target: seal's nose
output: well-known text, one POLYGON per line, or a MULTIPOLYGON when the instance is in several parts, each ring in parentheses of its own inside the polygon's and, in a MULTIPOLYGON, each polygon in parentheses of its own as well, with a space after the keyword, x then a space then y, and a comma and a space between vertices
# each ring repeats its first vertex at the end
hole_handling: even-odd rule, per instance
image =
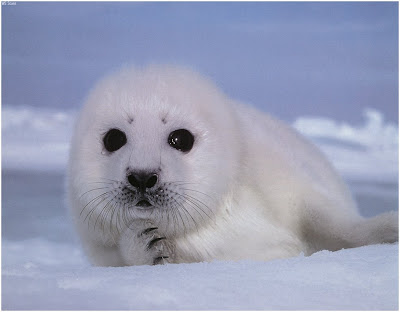
POLYGON ((158 180, 158 176, 156 173, 142 172, 132 172, 127 177, 130 184, 136 188, 142 193, 144 193, 147 188, 151 188, 156 184, 158 180))

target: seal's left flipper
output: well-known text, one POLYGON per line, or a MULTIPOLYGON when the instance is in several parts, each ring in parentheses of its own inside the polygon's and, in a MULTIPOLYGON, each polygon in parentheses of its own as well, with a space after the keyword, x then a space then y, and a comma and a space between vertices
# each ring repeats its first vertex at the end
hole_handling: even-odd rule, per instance
POLYGON ((160 233, 159 232, 157 227, 149 220, 140 220, 142 219, 133 221, 130 225, 123 233, 120 240, 120 253, 126 265, 155 265, 173 262, 173 250, 174 250, 172 242, 160 233))

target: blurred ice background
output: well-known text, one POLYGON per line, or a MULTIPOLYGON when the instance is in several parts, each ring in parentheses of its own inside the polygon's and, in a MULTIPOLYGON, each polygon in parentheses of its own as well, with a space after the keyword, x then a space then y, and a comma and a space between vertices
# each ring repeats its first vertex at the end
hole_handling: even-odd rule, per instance
POLYGON ((64 203, 64 174, 67 163, 69 140, 77 112, 90 88, 101 76, 123 64, 143 65, 151 62, 187 65, 212 78, 228 95, 253 105, 289 123, 320 147, 349 184, 363 215, 369 217, 385 211, 398 210, 398 4, 394 2, 378 3, 309 3, 19 3, 2 7, 2 309, 9 309, 263 309, 398 309, 398 245, 368 247, 334 253, 319 253, 308 258, 301 257, 265 263, 248 262, 199 264, 146 268, 91 268, 82 255, 64 203))

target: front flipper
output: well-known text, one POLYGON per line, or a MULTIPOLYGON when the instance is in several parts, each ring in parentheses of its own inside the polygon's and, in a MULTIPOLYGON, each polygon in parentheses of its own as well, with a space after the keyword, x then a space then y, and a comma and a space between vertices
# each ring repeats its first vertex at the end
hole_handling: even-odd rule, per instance
POLYGON ((150 221, 141 219, 133 221, 130 225, 122 234, 119 244, 120 253, 126 265, 151 265, 164 264, 173 262, 173 252, 174 250, 172 242, 159 232, 157 227, 150 221))

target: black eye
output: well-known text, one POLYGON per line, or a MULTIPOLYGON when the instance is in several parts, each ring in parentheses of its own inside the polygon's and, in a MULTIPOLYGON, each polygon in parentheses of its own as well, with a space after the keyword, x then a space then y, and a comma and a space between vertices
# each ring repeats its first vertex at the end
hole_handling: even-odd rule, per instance
POLYGON ((193 146, 194 141, 194 137, 188 130, 184 129, 181 129, 171 132, 168 138, 168 143, 174 148, 178 150, 183 152, 187 152, 191 150, 193 146))
POLYGON ((127 141, 125 133, 117 129, 110 129, 106 134, 103 139, 104 146, 108 152, 113 152, 119 149, 124 145, 125 145, 127 141))

